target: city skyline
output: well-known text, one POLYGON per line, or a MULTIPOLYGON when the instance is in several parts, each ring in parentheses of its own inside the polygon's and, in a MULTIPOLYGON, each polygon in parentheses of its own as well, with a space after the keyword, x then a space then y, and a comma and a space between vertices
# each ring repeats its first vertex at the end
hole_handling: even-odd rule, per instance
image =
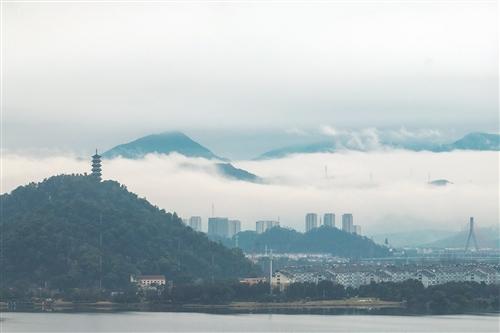
MULTIPOLYGON (((322 224, 318 222, 318 213, 306 213, 306 225, 304 229, 296 229, 291 226, 276 220, 263 220, 261 219, 254 222, 255 226, 254 228, 249 227, 241 228, 241 221, 238 219, 220 216, 217 217, 213 216, 207 218, 207 227, 204 229, 203 219, 200 215, 192 216, 188 218, 183 218, 184 223, 189 226, 194 230, 204 232, 209 234, 221 236, 227 234, 229 239, 236 234, 235 230, 246 231, 254 231, 258 234, 262 233, 274 227, 291 228, 301 232, 307 232, 323 226, 328 226, 352 233, 361 234, 354 231, 354 227, 362 227, 359 225, 353 225, 352 228, 347 231, 337 227, 335 223, 335 219, 333 218, 332 223, 322 220, 322 224), (211 220, 216 223, 222 221, 224 225, 221 232, 215 225, 209 233, 209 224, 211 220), (312 218, 314 221, 309 229, 307 228, 309 215, 315 215, 315 221, 313 216, 312 218), (225 225, 227 219, 227 228, 225 225)), ((325 215, 331 215, 335 216, 335 213, 325 213, 325 215)), ((246 225, 251 225, 252 222, 247 222, 246 225)), ((351 217, 354 214, 348 213, 351 217)))

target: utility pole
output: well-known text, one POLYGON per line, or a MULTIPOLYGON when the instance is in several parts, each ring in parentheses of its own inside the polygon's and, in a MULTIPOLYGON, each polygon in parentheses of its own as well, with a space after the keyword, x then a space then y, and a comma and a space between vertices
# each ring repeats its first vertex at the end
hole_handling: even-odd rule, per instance
POLYGON ((213 285, 214 282, 214 255, 212 255, 211 258, 211 279, 213 285))
POLYGON ((99 290, 101 294, 102 292, 102 214, 100 214, 99 217, 99 290))
POLYGON ((178 242, 178 270, 180 273, 181 269, 181 241, 179 237, 178 242))
POLYGON ((269 262, 269 272, 270 290, 270 294, 272 297, 273 293, 272 278, 273 274, 272 263, 272 249, 270 249, 269 262))

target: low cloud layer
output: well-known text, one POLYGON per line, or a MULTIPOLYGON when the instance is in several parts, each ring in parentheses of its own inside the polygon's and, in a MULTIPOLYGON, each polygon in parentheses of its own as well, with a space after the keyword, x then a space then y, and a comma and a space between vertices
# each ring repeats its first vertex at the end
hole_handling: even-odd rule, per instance
MULTIPOLYGON (((340 225, 340 214, 347 212, 353 213, 355 222, 363 227, 363 231, 370 234, 428 228, 460 230, 467 222, 468 216, 475 216, 479 226, 499 224, 499 157, 498 152, 476 152, 460 151, 441 153, 398 151, 393 150, 367 153, 349 151, 332 154, 297 155, 282 159, 262 161, 238 161, 233 164, 267 179, 265 184, 257 184, 228 180, 219 175, 211 162, 203 159, 194 159, 174 154, 167 156, 149 155, 141 160, 114 159, 103 161, 103 177, 121 182, 132 191, 168 211, 175 211, 183 217, 198 215, 203 216, 203 228, 207 229, 207 219, 210 215, 213 202, 216 215, 240 219, 243 229, 254 229, 256 219, 280 219, 282 225, 304 230, 304 217, 307 212, 333 212, 337 214, 337 225, 340 225), (444 187, 427 185, 428 178, 433 179, 446 179, 454 183, 444 187)), ((18 186, 61 173, 81 173, 90 171, 90 161, 72 156, 44 157, 44 158, 7 154, 3 156, 2 193, 9 192, 18 186)))
POLYGON ((382 130, 375 127, 358 129, 340 129, 327 125, 323 125, 319 127, 322 134, 331 137, 339 148, 344 148, 350 150, 368 151, 386 149, 388 145, 406 145, 410 144, 417 145, 429 145, 439 143, 450 143, 454 140, 443 135, 442 130, 423 128, 410 130, 403 126, 398 129, 388 129, 382 130))

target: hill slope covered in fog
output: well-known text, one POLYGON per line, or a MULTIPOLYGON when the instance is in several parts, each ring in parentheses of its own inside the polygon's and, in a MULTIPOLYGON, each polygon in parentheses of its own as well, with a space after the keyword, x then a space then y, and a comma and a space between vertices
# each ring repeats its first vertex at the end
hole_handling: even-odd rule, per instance
MULTIPOLYGON (((457 150, 494 151, 500 151, 500 135, 477 132, 475 133, 470 133, 459 139, 450 143, 439 143, 424 141, 405 141, 401 142, 381 139, 376 147, 379 148, 403 149, 413 151, 447 152, 457 150)), ((353 139, 349 136, 341 136, 337 137, 331 137, 330 139, 312 143, 298 144, 275 149, 266 152, 260 155, 257 159, 266 159, 281 158, 293 154, 330 153, 342 150, 369 151, 374 148, 369 145, 366 146, 353 139)))

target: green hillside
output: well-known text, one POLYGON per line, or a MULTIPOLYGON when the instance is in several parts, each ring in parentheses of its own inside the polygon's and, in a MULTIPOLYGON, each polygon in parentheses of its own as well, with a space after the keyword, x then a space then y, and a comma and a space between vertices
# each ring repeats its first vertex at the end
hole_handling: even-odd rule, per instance
POLYGON ((118 145, 107 151, 103 155, 104 158, 111 158, 121 156, 125 158, 136 159, 141 158, 150 153, 167 154, 175 152, 188 157, 200 157, 208 159, 224 160, 224 159, 216 155, 207 148, 196 142, 183 133, 175 131, 167 132, 145 136, 128 143, 118 145))
POLYGON ((207 239, 205 235, 184 226, 177 216, 161 210, 127 190, 125 186, 113 181, 98 182, 89 176, 75 175, 63 175, 52 177, 41 182, 19 187, 9 194, 5 194, 0 197, 2 208, 2 248, 3 260, 1 267, 3 285, 44 286, 55 289, 95 287, 101 278, 104 288, 118 288, 127 285, 130 274, 165 274, 168 280, 185 281, 196 279, 227 279, 256 274, 258 270, 243 255, 240 250, 231 250, 207 239))
POLYGON ((264 252, 266 247, 272 248, 274 252, 283 253, 328 253, 337 256, 353 258, 374 257, 382 257, 389 256, 390 252, 386 247, 378 245, 368 238, 348 233, 332 227, 323 226, 306 233, 301 233, 291 229, 275 227, 268 230, 264 233, 258 234, 252 231, 246 231, 238 234, 238 243, 240 248, 247 252, 264 252))

